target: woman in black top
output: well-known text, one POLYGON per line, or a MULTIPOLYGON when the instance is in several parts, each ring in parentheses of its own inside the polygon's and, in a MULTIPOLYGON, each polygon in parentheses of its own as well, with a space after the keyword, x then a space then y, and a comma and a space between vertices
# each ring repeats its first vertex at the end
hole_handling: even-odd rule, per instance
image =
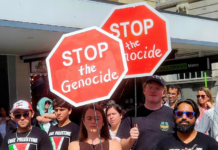
POLYGON ((117 149, 115 150, 120 150, 122 149, 120 144, 117 141, 111 140, 109 132, 107 119, 105 114, 103 110, 99 105, 95 105, 96 115, 101 138, 101 140, 99 140, 99 137, 96 122, 95 116, 94 109, 93 105, 88 105, 84 110, 82 116, 80 127, 80 131, 79 135, 78 140, 73 142, 69 145, 68 150, 101 150, 101 148, 100 141, 101 141, 103 149, 106 150, 112 150, 117 149))

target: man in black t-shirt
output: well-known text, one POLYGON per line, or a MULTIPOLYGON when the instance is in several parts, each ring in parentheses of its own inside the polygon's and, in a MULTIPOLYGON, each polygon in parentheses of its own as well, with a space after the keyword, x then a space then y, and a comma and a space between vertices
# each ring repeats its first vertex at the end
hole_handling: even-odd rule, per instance
POLYGON ((194 129, 196 120, 199 116, 200 114, 199 109, 197 105, 193 100, 189 99, 185 100, 182 100, 177 103, 174 108, 174 112, 176 120, 176 123, 177 133, 176 133, 165 138, 158 143, 156 150, 186 150, 191 149, 196 143, 198 147, 194 149, 197 150, 218 150, 218 143, 212 138, 207 135, 198 132, 194 129))
POLYGON ((137 108, 137 114, 136 125, 134 125, 134 117, 135 111, 134 109, 127 112, 124 116, 124 118, 118 130, 117 136, 121 138, 121 143, 123 150, 154 150, 158 142, 163 138, 170 134, 173 134, 175 129, 175 123, 172 109, 166 106, 162 105, 162 97, 166 95, 166 90, 164 90, 165 85, 166 87, 165 81, 160 77, 155 75, 148 78, 146 82, 143 86, 143 92, 146 98, 145 104, 137 108))
POLYGON ((32 126, 31 123, 31 119, 34 115, 34 112, 29 102, 22 100, 20 100, 14 104, 12 110, 9 112, 13 113, 14 119, 17 123, 18 124, 18 128, 7 134, 6 135, 4 139, 0 149, 3 150, 51 150, 52 148, 49 138, 45 131, 43 131, 40 129, 32 126))
POLYGON ((72 110, 72 106, 70 104, 63 100, 58 97, 54 100, 53 101, 53 106, 55 111, 55 115, 58 121, 58 125, 54 126, 51 126, 51 127, 48 133, 51 142, 53 147, 53 150, 67 150, 70 143, 70 142, 75 141, 77 140, 79 131, 80 130, 78 125, 70 121, 69 116, 70 115, 72 110))

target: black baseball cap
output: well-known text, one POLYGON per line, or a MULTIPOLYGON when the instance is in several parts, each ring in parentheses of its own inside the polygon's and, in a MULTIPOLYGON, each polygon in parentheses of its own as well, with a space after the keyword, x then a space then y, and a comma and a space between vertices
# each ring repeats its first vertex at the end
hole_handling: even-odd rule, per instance
POLYGON ((157 75, 152 75, 154 76, 149 76, 147 80, 146 79, 146 83, 152 81, 154 81, 164 86, 166 86, 166 84, 163 78, 157 75))

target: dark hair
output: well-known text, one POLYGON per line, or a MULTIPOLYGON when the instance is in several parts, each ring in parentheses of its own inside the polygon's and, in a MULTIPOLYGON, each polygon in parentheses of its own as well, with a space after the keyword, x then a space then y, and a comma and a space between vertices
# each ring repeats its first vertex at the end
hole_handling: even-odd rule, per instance
MULTIPOLYGON (((100 135, 102 139, 103 138, 106 140, 111 139, 109 131, 107 119, 103 109, 98 105, 95 104, 95 110, 100 112, 102 116, 103 120, 104 127, 103 125, 101 129, 100 131, 100 135)), ((94 110, 93 104, 86 106, 83 112, 81 121, 80 126, 80 130, 78 138, 79 141, 85 141, 88 137, 88 133, 84 124, 83 123, 84 118, 85 120, 85 115, 87 111, 87 110, 92 109, 94 110)))
POLYGON ((183 103, 186 103, 192 106, 193 110, 195 113, 195 118, 197 119, 199 117, 200 113, 199 108, 195 102, 193 102, 195 101, 191 99, 187 99, 185 100, 181 100, 177 102, 175 106, 173 112, 175 116, 175 111, 178 110, 179 105, 183 103))
POLYGON ((55 107, 63 107, 68 109, 68 110, 72 109, 72 105, 67 102, 59 97, 57 97, 57 98, 53 100, 53 107, 55 110, 55 107))
POLYGON ((106 114, 107 116, 107 112, 110 108, 114 108, 121 116, 123 112, 121 107, 117 104, 112 104, 108 105, 108 106, 106 110, 106 114))
POLYGON ((175 85, 173 84, 168 87, 172 89, 177 89, 177 94, 181 93, 181 87, 179 85, 175 85))
POLYGON ((108 106, 114 104, 115 104, 117 103, 113 100, 109 100, 106 105, 108 106))
POLYGON ((3 106, 1 106, 0 109, 3 108, 4 108, 5 112, 6 112, 6 116, 9 116, 9 112, 7 108, 3 106))

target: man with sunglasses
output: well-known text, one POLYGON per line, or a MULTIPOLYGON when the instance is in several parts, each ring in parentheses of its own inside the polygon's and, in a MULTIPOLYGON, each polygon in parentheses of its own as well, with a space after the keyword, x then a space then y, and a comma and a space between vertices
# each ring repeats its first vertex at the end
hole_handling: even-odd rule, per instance
POLYGON ((171 107, 169 108, 174 108, 176 103, 179 101, 179 97, 181 94, 181 87, 178 85, 170 85, 168 91, 167 96, 168 94, 168 99, 169 99, 165 104, 165 105, 171 107))
POLYGON ((13 130, 12 132, 7 133, 4 139, 0 149, 3 150, 51 150, 52 148, 49 138, 45 131, 43 131, 40 129, 32 126, 31 123, 31 119, 34 115, 34 111, 33 111, 32 107, 28 101, 21 100, 15 103, 14 104, 12 110, 9 112, 13 113, 14 119, 17 123, 18 124, 18 128, 13 130))
POLYGON ((181 150, 185 149, 186 150, 190 149, 196 144, 198 145, 197 146, 196 150, 218 150, 218 143, 212 138, 202 133, 198 132, 194 129, 196 120, 199 116, 200 114, 199 109, 197 105, 194 101, 190 99, 185 99, 187 100, 182 100, 177 103, 174 108, 174 113, 175 115, 177 132, 176 133, 165 138, 158 143, 156 150, 181 150))
POLYGON ((72 105, 62 99, 58 97, 57 98, 53 100, 53 106, 55 111, 55 115, 58 121, 58 124, 55 126, 51 126, 51 127, 48 133, 51 142, 54 150, 58 149, 59 150, 67 150, 70 143, 70 142, 75 141, 77 140, 79 132, 80 129, 78 125, 70 121, 69 116, 71 114, 72 110, 72 105))
POLYGON ((163 138, 170 134, 173 134, 175 130, 175 123, 172 109, 162 104, 162 97, 166 95, 166 91, 165 88, 166 84, 162 77, 156 75, 148 77, 146 82, 143 86, 143 92, 145 96, 145 104, 138 107, 137 112, 136 123, 135 120, 135 109, 130 110, 124 115, 123 120, 120 125, 116 136, 121 138, 121 145, 124 150, 154 150, 158 142, 163 138))

